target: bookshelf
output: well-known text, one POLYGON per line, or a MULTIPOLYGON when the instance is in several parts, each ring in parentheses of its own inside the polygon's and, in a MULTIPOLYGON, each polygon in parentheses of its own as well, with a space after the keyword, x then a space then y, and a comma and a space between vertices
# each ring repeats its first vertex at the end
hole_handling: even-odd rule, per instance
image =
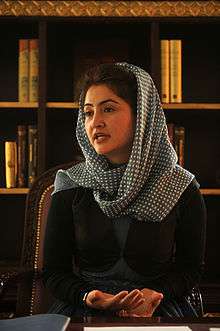
MULTIPOLYGON (((168 121, 185 128, 185 153, 186 167, 196 175, 201 185, 201 191, 205 198, 208 211, 206 269, 203 284, 207 301, 206 310, 212 312, 219 311, 220 280, 220 268, 218 263, 220 256, 219 232, 220 204, 220 156, 219 152, 220 134, 220 46, 216 39, 216 32, 220 32, 220 4, 215 1, 76 1, 72 2, 60 1, 0 1, 0 38, 5 41, 0 56, 0 155, 4 154, 2 142, 8 139, 16 139, 17 125, 38 125, 38 175, 53 166, 70 161, 79 151, 73 132, 76 124, 78 104, 75 99, 75 85, 80 69, 84 67, 88 58, 92 62, 99 58, 130 62, 141 66, 151 74, 159 91, 161 86, 160 63, 160 39, 181 39, 183 52, 182 65, 182 102, 162 104, 168 121), (39 102, 18 102, 18 39, 39 39, 39 102)), ((4 218, 1 231, 5 238, 0 238, 1 261, 6 261, 10 264, 19 263, 24 222, 25 200, 29 189, 27 187, 6 189, 4 181, 4 159, 0 157, 0 211, 4 218)))

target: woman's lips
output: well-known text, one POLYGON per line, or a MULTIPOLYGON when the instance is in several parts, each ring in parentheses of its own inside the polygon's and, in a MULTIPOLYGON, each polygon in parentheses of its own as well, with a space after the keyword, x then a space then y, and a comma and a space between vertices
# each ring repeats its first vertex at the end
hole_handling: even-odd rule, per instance
POLYGON ((110 136, 105 134, 99 133, 97 134, 95 134, 94 137, 94 141, 100 143, 98 142, 102 142, 108 139, 110 136))

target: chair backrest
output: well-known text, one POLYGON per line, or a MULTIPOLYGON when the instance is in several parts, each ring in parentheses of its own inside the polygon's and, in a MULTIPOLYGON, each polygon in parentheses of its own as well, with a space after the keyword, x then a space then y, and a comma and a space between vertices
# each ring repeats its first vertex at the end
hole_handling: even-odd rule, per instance
POLYGON ((52 297, 45 288, 42 283, 41 277, 40 277, 43 265, 43 253, 45 232, 48 212, 51 200, 51 194, 53 190, 53 184, 57 170, 61 168, 67 169, 81 160, 80 158, 70 163, 63 164, 50 169, 37 178, 30 190, 26 202, 25 222, 22 253, 21 264, 21 270, 23 271, 24 277, 19 285, 17 301, 16 316, 29 315, 46 312, 53 301, 52 297))

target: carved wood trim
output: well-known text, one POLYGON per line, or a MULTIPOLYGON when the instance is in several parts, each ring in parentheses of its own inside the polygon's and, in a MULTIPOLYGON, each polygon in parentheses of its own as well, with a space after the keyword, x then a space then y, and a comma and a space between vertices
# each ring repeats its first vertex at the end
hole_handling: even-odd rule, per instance
POLYGON ((117 0, 113 1, 38 1, 30 0, 16 1, 2 0, 0 3, 0 16, 34 16, 69 17, 151 17, 212 17, 220 16, 220 1, 139 1, 121 1, 117 0))

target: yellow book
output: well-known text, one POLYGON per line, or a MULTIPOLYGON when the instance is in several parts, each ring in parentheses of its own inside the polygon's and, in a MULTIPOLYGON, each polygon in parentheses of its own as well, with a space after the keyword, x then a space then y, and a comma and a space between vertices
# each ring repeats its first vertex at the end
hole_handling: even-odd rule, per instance
POLYGON ((39 54, 38 39, 32 39, 30 40, 29 41, 29 101, 32 102, 37 102, 38 100, 39 77, 39 54))
POLYGON ((182 41, 180 40, 170 40, 170 102, 173 103, 181 103, 182 101, 182 41))
POLYGON ((19 41, 19 51, 18 70, 18 98, 19 102, 28 102, 29 100, 29 53, 28 40, 26 39, 22 39, 20 40, 19 41))
POLYGON ((160 41, 161 51, 161 101, 164 103, 169 103, 169 93, 170 85, 169 78, 170 74, 169 65, 170 67, 169 58, 169 40, 162 40, 160 41))
POLYGON ((6 141, 5 144, 5 161, 6 181, 6 188, 12 188, 16 187, 17 175, 17 145, 15 141, 6 141))

